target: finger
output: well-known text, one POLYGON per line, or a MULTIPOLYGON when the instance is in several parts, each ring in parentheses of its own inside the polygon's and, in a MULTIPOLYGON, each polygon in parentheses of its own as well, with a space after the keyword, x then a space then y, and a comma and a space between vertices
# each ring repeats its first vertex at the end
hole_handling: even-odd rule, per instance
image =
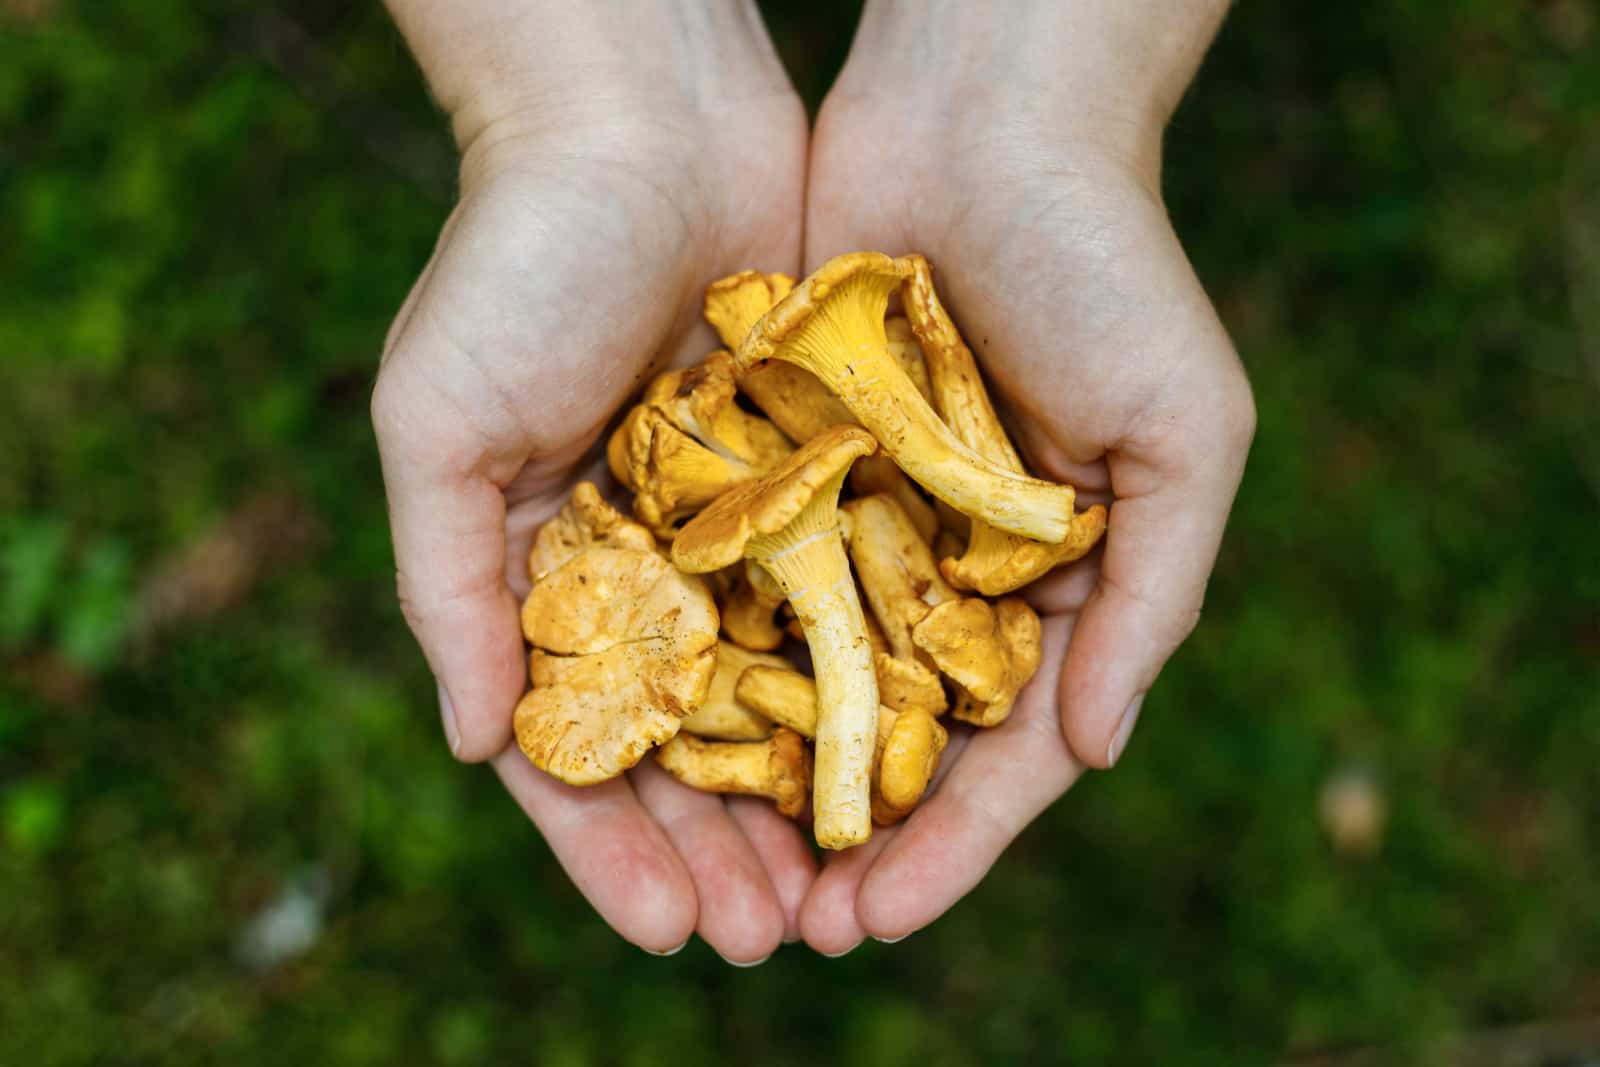
POLYGON ((802 937, 818 953, 831 958, 845 955, 859 945, 867 935, 856 914, 856 900, 861 883, 875 860, 893 840, 900 827, 874 827, 868 842, 840 852, 828 853, 821 870, 801 906, 799 924, 802 937))
MULTIPOLYGON (((1113 766, 1125 750, 1144 698, 1165 662, 1195 627, 1208 581, 1242 472, 1255 420, 1247 386, 1235 360, 1229 370, 1219 372, 1229 387, 1196 393, 1207 403, 1190 408, 1186 417, 1172 416, 1173 429, 1150 441, 1133 441, 1111 455, 1110 467, 1116 499, 1111 507, 1098 585, 1084 606, 1060 681, 1062 727, 1073 752, 1085 763, 1098 769, 1113 766)), ((1158 425, 1168 420, 1160 411, 1151 421, 1158 425)))
POLYGON ((510 738, 512 711, 523 690, 526 676, 517 604, 505 581, 505 495, 480 466, 469 430, 440 420, 441 400, 414 372, 415 362, 392 361, 385 369, 374 392, 373 411, 387 491, 401 609, 428 662, 440 689, 441 715, 452 752, 463 761, 485 760, 506 748, 510 738))
POLYGON ((864 932, 880 940, 896 940, 932 922, 978 884, 1011 840, 1075 781, 1083 768, 1072 757, 1058 728, 1053 681, 1065 655, 1072 629, 1070 618, 1045 619, 1041 665, 1032 683, 1024 689, 1011 716, 1001 726, 977 731, 951 765, 947 777, 901 826, 899 833, 866 873, 859 890, 855 910, 864 932))
MULTIPOLYGON (((552 489, 535 490, 530 497, 511 504, 507 509, 506 528, 507 551, 504 570, 506 583, 520 605, 532 587, 528 570, 528 558, 534 540, 540 528, 555 515, 570 498, 568 484, 586 480, 595 483, 604 496, 612 482, 602 449, 596 449, 596 454, 552 489)), ((627 506, 625 502, 621 510, 627 515, 627 506)), ((508 497, 516 484, 506 490, 508 497)))
POLYGON ((720 796, 696 791, 681 784, 656 765, 653 759, 646 759, 630 775, 640 801, 672 843, 690 873, 700 905, 697 932, 722 958, 736 965, 752 965, 766 960, 782 942, 785 922, 777 894, 758 855, 728 813, 720 796))
POLYGON ((621 937, 653 953, 666 954, 681 948, 694 932, 698 913, 696 891, 690 875, 671 842, 640 803, 627 779, 621 778, 581 789, 563 784, 533 767, 518 749, 510 748, 494 759, 494 767, 505 786, 541 832, 574 885, 621 937))
POLYGON ((804 831, 793 821, 779 814, 768 801, 748 797, 727 797, 726 803, 729 813, 759 857, 776 892, 784 917, 784 942, 800 939, 799 916, 801 904, 817 875, 816 859, 804 836, 804 831))

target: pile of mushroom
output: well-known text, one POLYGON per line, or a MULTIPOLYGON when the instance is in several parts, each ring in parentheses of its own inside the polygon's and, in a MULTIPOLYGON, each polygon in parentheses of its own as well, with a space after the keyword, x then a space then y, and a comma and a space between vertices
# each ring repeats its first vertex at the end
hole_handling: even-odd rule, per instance
POLYGON ((1040 661, 1040 621, 1016 591, 1053 568, 1084 556, 1106 530, 1103 506, 1076 511, 1073 487, 1032 478, 1004 432, 972 356, 934 290, 927 260, 862 252, 835 257, 798 285, 784 275, 747 271, 712 283, 704 314, 727 348, 653 380, 608 441, 611 473, 632 496, 632 520, 582 482, 561 512, 538 531, 527 563, 533 586, 522 608, 532 687, 514 712, 517 743, 535 765, 572 786, 592 784, 624 773, 653 750, 660 766, 693 789, 767 797, 788 817, 812 813, 815 838, 824 848, 847 849, 910 814, 928 789, 948 738, 943 716, 983 729, 1001 725, 1040 661))

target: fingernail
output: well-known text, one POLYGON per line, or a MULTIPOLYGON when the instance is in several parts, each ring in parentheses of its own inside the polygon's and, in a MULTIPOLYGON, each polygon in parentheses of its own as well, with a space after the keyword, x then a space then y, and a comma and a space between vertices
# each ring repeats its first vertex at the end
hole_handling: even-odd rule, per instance
POLYGON ((721 956, 724 962, 733 967, 742 969, 751 968, 761 965, 771 958, 771 952, 769 954, 753 961, 740 962, 721 956))
POLYGON ((836 953, 819 953, 826 958, 833 959, 840 958, 847 955, 855 950, 859 946, 860 942, 858 942, 841 951, 836 953))
POLYGON ((459 755, 461 739, 452 701, 442 684, 437 687, 442 720, 448 743, 452 753, 459 755))
POLYGON ((1123 754, 1130 736, 1137 722, 1145 694, 1141 693, 1136 696, 1123 713, 1107 751, 1107 768, 1114 766, 1123 754))
POLYGON ((909 932, 894 938, 888 938, 876 937, 873 939, 885 945, 898 943, 909 936, 909 932))
POLYGON ((641 947, 647 954, 658 957, 667 957, 672 956, 682 951, 688 943, 688 938, 684 942, 673 948, 662 951, 658 951, 641 947))

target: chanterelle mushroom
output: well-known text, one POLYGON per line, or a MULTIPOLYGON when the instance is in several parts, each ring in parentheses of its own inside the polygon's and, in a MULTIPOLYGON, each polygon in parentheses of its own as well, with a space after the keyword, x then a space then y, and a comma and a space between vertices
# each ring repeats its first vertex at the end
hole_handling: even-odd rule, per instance
POLYGON ((974 452, 951 433, 887 350, 884 316, 888 298, 912 269, 907 262, 865 252, 842 255, 827 262, 765 314, 734 355, 744 371, 772 358, 806 368, 831 389, 909 476, 939 498, 1002 529, 1052 542, 1066 538, 1073 515, 1073 489, 1008 471, 974 452))
MULTIPOLYGON (((739 386, 793 442, 803 443, 835 425, 855 424, 854 416, 811 374, 799 367, 774 361, 740 371, 739 386)), ((786 275, 745 271, 714 281, 705 294, 704 315, 729 350, 737 349, 763 314, 792 290, 795 280, 786 275)))
POLYGON ((548 521, 537 531, 528 558, 528 572, 531 580, 537 582, 592 544, 653 552, 656 541, 646 528, 628 519, 606 501, 592 482, 584 481, 576 485, 568 501, 557 515, 548 521))
POLYGON ((925 711, 914 710, 898 713, 885 730, 881 717, 876 785, 873 796, 873 816, 878 825, 890 825, 904 818, 919 803, 938 768, 943 751, 948 741, 948 733, 935 717, 925 711))
POLYGON ((677 522, 697 511, 731 485, 747 479, 751 473, 745 465, 715 453, 675 427, 660 411, 642 404, 632 409, 609 441, 607 451, 609 466, 619 482, 635 492, 634 514, 662 539, 671 539, 677 522))
MULTIPOLYGON (((901 290, 907 316, 921 344, 933 390, 935 406, 956 437, 978 454, 1010 471, 1023 472, 1024 466, 1002 427, 983 384, 974 359, 935 292, 929 263, 918 254, 905 257, 912 269, 901 290)), ((994 596, 1015 590, 1058 565, 1078 559, 1092 547, 1106 529, 1106 508, 1096 505, 1073 517, 1065 537, 1054 545, 1027 538, 974 518, 965 554, 942 560, 941 570, 951 585, 994 596)))
POLYGON ((720 456, 760 472, 772 469, 793 450, 793 446, 776 425, 739 407, 736 398, 735 364, 729 352, 718 350, 696 365, 660 374, 645 391, 641 402, 660 411, 674 426, 720 456))
POLYGON ((1035 612, 1021 598, 1007 597, 991 605, 980 597, 953 600, 934 606, 912 630, 913 640, 959 688, 952 715, 958 719, 984 728, 998 725, 1008 717, 1019 692, 1038 669, 1041 655, 1041 624, 1035 612))
POLYGON ((920 652, 912 638, 912 629, 935 603, 954 598, 957 594, 943 581, 928 548, 904 510, 887 494, 876 494, 846 503, 841 510, 850 517, 849 553, 867 601, 887 643, 889 652, 875 655, 881 702, 897 710, 921 709, 936 716, 944 712, 948 701, 927 654, 920 652))
POLYGON ((682 573, 654 550, 593 545, 579 552, 534 585, 522 608, 522 628, 533 649, 529 658, 532 687, 515 709, 514 726, 519 746, 535 765, 571 785, 588 785, 612 778, 636 764, 649 749, 676 734, 682 718, 697 709, 705 699, 715 668, 718 621, 715 605, 703 579, 682 573))
POLYGON ((840 426, 813 438, 766 476, 727 491, 681 529, 672 546, 673 561, 687 573, 704 573, 724 567, 744 557, 759 563, 783 589, 803 628, 818 681, 822 712, 817 734, 815 836, 822 847, 840 849, 862 842, 870 836, 869 786, 878 694, 863 613, 837 526, 837 497, 852 461, 876 450, 875 440, 861 428, 840 426))
MULTIPOLYGON (((920 800, 939 765, 940 757, 949 735, 931 714, 921 710, 898 712, 880 704, 873 765, 872 802, 873 820, 879 825, 890 825, 904 817, 920 800)), ((755 665, 743 671, 735 691, 741 701, 804 736, 811 736, 816 724, 816 689, 812 680, 786 667, 755 665)))
POLYGON ((734 644, 719 641, 715 670, 708 693, 700 707, 681 722, 681 730, 704 738, 731 741, 762 740, 771 735, 773 728, 771 721, 739 702, 734 694, 737 681, 747 667, 758 665, 774 667, 787 667, 789 663, 780 657, 748 651, 734 644))
POLYGON ((802 738, 792 730, 780 728, 766 741, 727 742, 705 741, 687 734, 679 734, 660 748, 655 755, 658 763, 678 780, 698 790, 717 793, 734 793, 767 797, 773 800, 780 814, 794 819, 804 809, 811 784, 811 756, 802 738))
MULTIPOLYGON (((981 598, 963 598, 942 579, 932 555, 894 499, 880 494, 850 502, 844 507, 852 516, 850 551, 867 599, 884 631, 894 657, 878 657, 880 692, 895 693, 895 686, 886 680, 889 669, 909 676, 928 661, 960 688, 954 712, 959 719, 983 726, 999 725, 1009 713, 1016 694, 1037 669, 1040 650, 1040 624, 1031 607, 1012 597, 993 607, 981 598)), ((913 699, 896 706, 886 694, 882 701, 898 707, 916 707, 936 714, 945 707, 941 687, 937 706, 913 699)))
POLYGON ((922 350, 908 319, 903 315, 892 315, 885 320, 885 332, 888 350, 905 372, 923 398, 931 404, 933 400, 931 384, 922 350))
POLYGON ((716 352, 695 366, 663 373, 650 384, 642 399, 613 434, 607 446, 608 463, 617 479, 635 492, 635 514, 662 538, 670 538, 676 522, 699 509, 728 487, 771 469, 793 450, 791 445, 775 425, 740 408, 735 399, 734 365, 728 352, 716 352))
POLYGON ((782 591, 758 565, 746 560, 722 607, 722 627, 729 640, 743 648, 755 651, 769 652, 781 647, 785 631, 775 620, 775 612, 786 600, 782 591))
POLYGON ((852 470, 850 477, 850 486, 857 495, 884 493, 893 497, 902 507, 923 539, 932 543, 940 530, 940 519, 933 505, 921 496, 913 484, 888 456, 878 455, 860 460, 852 470))

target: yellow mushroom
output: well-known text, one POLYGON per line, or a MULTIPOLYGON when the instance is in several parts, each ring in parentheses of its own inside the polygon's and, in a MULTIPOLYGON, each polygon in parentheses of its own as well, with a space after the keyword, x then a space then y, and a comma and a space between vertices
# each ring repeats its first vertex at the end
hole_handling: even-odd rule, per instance
MULTIPOLYGON (((743 369, 738 376, 739 387, 791 440, 802 444, 833 426, 855 424, 854 416, 810 373, 799 367, 775 361, 743 369)), ((704 315, 729 350, 737 349, 763 314, 793 289, 795 280, 786 275, 746 271, 714 281, 705 294, 704 315)))
POLYGON ((888 456, 878 455, 860 460, 851 471, 850 486, 859 497, 880 492, 892 496, 901 506, 923 539, 932 543, 940 529, 940 520, 935 508, 922 496, 911 482, 888 456))
POLYGON ((852 518, 848 551, 865 596, 889 649, 874 654, 881 702, 897 710, 921 709, 936 716, 944 712, 948 702, 930 657, 920 652, 912 638, 912 629, 933 604, 957 596, 944 582, 926 545, 903 509, 889 495, 877 494, 846 503, 840 510, 852 518))
POLYGON ((876 253, 851 253, 829 261, 770 309, 746 337, 734 357, 744 372, 770 358, 807 368, 838 397, 906 473, 935 496, 1002 529, 1053 542, 1066 538, 1073 515, 1073 490, 1007 470, 975 453, 951 433, 887 350, 884 316, 889 296, 910 273, 909 263, 876 253))
POLYGON ((782 273, 763 273, 752 270, 746 270, 716 280, 708 286, 704 297, 703 316, 717 333, 724 346, 730 350, 736 349, 763 314, 792 290, 796 279, 782 273))
MULTIPOLYGON (((933 542, 932 547, 935 558, 943 561, 956 556, 960 556, 966 549, 966 542, 947 527, 941 526, 933 542)), ((943 562, 941 562, 941 573, 944 569, 943 562)))
POLYGON ((754 651, 769 652, 781 647, 786 631, 776 622, 775 613, 787 601, 783 592, 759 566, 747 560, 737 568, 738 574, 722 607, 721 621, 724 634, 736 645, 754 651))
POLYGON ((897 713, 886 731, 880 716, 879 754, 873 799, 873 819, 880 825, 891 825, 903 819, 919 803, 938 768, 943 751, 948 741, 948 733, 935 717, 923 711, 897 713))
POLYGON ((812 758, 803 740, 795 731, 779 728, 768 740, 736 742, 707 741, 682 733, 658 749, 656 761, 675 778, 694 789, 716 793, 731 793, 767 797, 774 801, 779 813, 794 819, 804 810, 812 779, 812 758))
POLYGON ((893 498, 880 494, 845 504, 853 519, 849 552, 874 615, 882 626, 893 656, 878 658, 880 699, 894 707, 917 706, 936 714, 944 708, 942 686, 937 708, 914 700, 895 705, 896 677, 914 676, 929 663, 958 686, 955 717, 982 726, 999 725, 1009 713, 1017 693, 1038 668, 1041 632, 1037 616, 1021 599, 1009 598, 994 606, 978 597, 964 598, 944 581, 932 555, 893 498))
POLYGON ((908 320, 904 315, 891 315, 885 321, 885 332, 888 351, 900 365, 919 393, 931 405, 934 401, 923 351, 908 320))
POLYGON ((673 537, 676 524, 706 505, 728 487, 749 479, 754 473, 745 465, 718 455, 675 427, 660 411, 645 405, 637 405, 629 414, 608 443, 607 456, 612 472, 623 485, 635 492, 634 515, 664 541, 673 537))
POLYGON ((1007 597, 993 604, 976 597, 948 601, 933 607, 914 628, 912 635, 917 647, 930 655, 943 674, 958 685, 953 717, 980 727, 997 726, 1009 716, 1017 695, 1038 669, 1041 655, 1041 625, 1036 613, 1019 597, 1007 597))
POLYGON ((762 473, 771 469, 792 451, 794 447, 776 425, 741 408, 736 401, 735 363, 729 352, 718 350, 694 366, 661 374, 646 389, 641 402, 660 411, 675 427, 720 456, 762 473))
MULTIPOLYGON (((872 811, 875 824, 889 825, 902 819, 920 800, 939 765, 940 757, 949 735, 935 717, 921 710, 898 712, 880 704, 874 752, 872 784, 872 811)), ((811 736, 815 729, 817 710, 816 686, 811 679, 787 667, 756 665, 743 671, 735 691, 741 701, 803 736, 811 736)))
MULTIPOLYGON (((793 441, 804 444, 831 426, 852 426, 857 419, 809 372, 788 363, 771 362, 739 371, 739 388, 793 441)), ((786 274, 761 274, 755 270, 742 271, 714 281, 706 291, 706 319, 725 345, 735 350, 766 311, 794 288, 795 280, 786 274)))
POLYGON ((747 667, 758 665, 774 667, 789 667, 787 661, 779 657, 748 651, 734 644, 719 641, 715 669, 707 695, 698 709, 681 721, 680 730, 703 738, 730 741, 763 740, 772 734, 773 724, 764 717, 739 702, 735 695, 735 688, 739 677, 747 667))
POLYGON ((862 610, 837 527, 837 498, 851 463, 877 449, 871 436, 857 427, 836 427, 806 443, 770 474, 727 491, 681 529, 672 546, 673 562, 686 573, 705 573, 748 557, 764 568, 784 591, 803 628, 818 680, 822 713, 817 735, 815 836, 823 848, 846 848, 870 837, 869 785, 878 693, 862 610))
POLYGON ((717 610, 703 580, 680 572, 655 550, 590 545, 535 583, 521 610, 522 629, 532 648, 529 665, 532 687, 514 710, 514 729, 519 746, 535 765, 571 785, 588 785, 617 776, 634 765, 652 747, 676 735, 682 719, 696 710, 707 696, 716 663, 717 610))
POLYGON ((606 502, 592 482, 584 481, 576 484, 568 501, 557 515, 542 525, 536 534, 528 556, 528 571, 531 581, 537 582, 592 544, 648 551, 655 551, 655 539, 646 528, 630 520, 606 502))
MULTIPOLYGON (((954 435, 975 452, 1006 469, 1021 473, 1025 468, 998 419, 972 356, 935 292, 929 263, 919 255, 906 256, 912 270, 901 288, 906 314, 922 346, 937 408, 954 435)), ((947 580, 956 587, 996 596, 1019 588, 1059 565, 1079 558, 1090 550, 1106 529, 1107 512, 1098 504, 1073 517, 1064 537, 1051 544, 1004 530, 976 516, 965 552, 959 558, 944 557, 941 568, 947 580)))
POLYGON ((667 372, 656 378, 607 443, 608 464, 619 481, 635 492, 634 513, 661 539, 671 539, 677 523, 715 498, 722 490, 770 470, 793 449, 775 425, 740 409, 735 399, 734 366, 727 352, 717 352, 693 367, 667 372))

